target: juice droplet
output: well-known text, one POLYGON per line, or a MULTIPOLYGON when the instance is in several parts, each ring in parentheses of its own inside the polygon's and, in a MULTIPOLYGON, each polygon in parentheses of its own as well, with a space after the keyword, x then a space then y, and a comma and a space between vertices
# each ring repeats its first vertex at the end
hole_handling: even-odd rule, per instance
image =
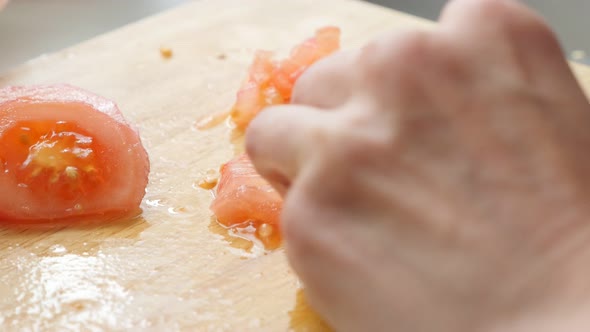
POLYGON ((64 254, 68 251, 67 250, 64 246, 60 245, 54 245, 48 249, 55 254, 64 254))
POLYGON ((179 215, 187 212, 187 209, 184 207, 169 207, 167 210, 169 214, 174 215, 179 215))
POLYGON ((267 250, 274 250, 281 246, 281 235, 276 225, 265 223, 260 223, 252 221, 247 221, 249 222, 231 226, 228 228, 234 235, 253 242, 263 247, 267 250))
POLYGON ((219 179, 219 173, 217 170, 213 169, 208 169, 205 173, 204 177, 197 182, 197 185, 201 188, 206 190, 210 190, 214 188, 217 184, 219 179))
POLYGON ((165 47, 161 47, 160 49, 160 53, 162 57, 166 59, 170 59, 173 55, 173 52, 171 48, 165 47))
POLYGON ((164 206, 161 199, 147 199, 145 203, 151 207, 159 207, 164 206))
POLYGON ((198 130, 205 130, 213 128, 221 124, 229 117, 230 113, 228 110, 223 112, 219 112, 212 114, 207 115, 197 120, 194 127, 198 130))
POLYGON ((207 179, 202 179, 198 181, 197 185, 201 188, 206 190, 210 190, 214 188, 217 184, 217 179, 210 181, 207 179))
POLYGON ((260 225, 258 229, 258 235, 262 238, 267 238, 271 236, 274 232, 273 226, 267 223, 264 223, 260 225))
POLYGON ((281 244, 281 235, 276 225, 271 224, 267 223, 264 223, 256 225, 256 236, 263 244, 265 248, 270 250, 278 248, 281 244))

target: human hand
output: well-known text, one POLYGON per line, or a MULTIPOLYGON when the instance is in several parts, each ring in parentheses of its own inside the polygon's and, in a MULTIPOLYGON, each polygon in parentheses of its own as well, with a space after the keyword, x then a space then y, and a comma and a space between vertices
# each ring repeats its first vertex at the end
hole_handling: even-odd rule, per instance
POLYGON ((247 134, 247 149, 258 171, 286 196, 282 218, 287 254, 291 264, 306 286, 311 304, 339 331, 589 331, 589 326, 562 325, 588 316, 589 281, 590 212, 590 106, 570 70, 555 36, 540 18, 518 3, 508 0, 454 0, 445 8, 438 27, 427 31, 408 31, 384 37, 357 52, 341 53, 312 67, 299 81, 294 91, 293 104, 266 110, 252 122, 247 134))

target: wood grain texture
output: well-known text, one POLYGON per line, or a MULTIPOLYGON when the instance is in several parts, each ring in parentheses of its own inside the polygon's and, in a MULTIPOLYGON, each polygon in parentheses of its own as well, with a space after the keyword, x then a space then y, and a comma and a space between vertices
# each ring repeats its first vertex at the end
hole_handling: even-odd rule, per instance
MULTIPOLYGON (((100 227, 63 229, 51 231, 19 231, 0 229, 0 325, 3 331, 125 330, 256 331, 320 331, 328 329, 306 304, 296 277, 289 268, 281 250, 269 253, 245 249, 245 242, 228 237, 212 220, 208 207, 211 201, 211 194, 194 186, 208 168, 216 168, 234 154, 229 131, 224 125, 208 131, 193 130, 193 123, 202 116, 229 108, 255 49, 262 48, 285 52, 296 42, 312 34, 317 27, 332 24, 342 27, 344 48, 356 47, 387 30, 430 25, 427 21, 364 3, 345 0, 200 0, 134 24, 55 54, 40 57, 0 77, 0 86, 17 84, 68 83, 82 87, 116 101, 127 118, 137 124, 151 157, 152 171, 141 218, 100 227), (172 48, 174 56, 163 60, 158 49, 163 46, 172 48)), ((573 66, 586 89, 590 86, 590 69, 580 66, 573 66)))

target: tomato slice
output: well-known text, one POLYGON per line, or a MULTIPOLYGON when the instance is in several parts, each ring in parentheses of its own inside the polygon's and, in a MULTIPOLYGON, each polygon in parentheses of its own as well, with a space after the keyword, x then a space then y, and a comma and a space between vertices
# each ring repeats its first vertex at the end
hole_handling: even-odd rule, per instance
POLYGON ((88 219, 99 221, 138 213, 148 180, 149 160, 138 134, 125 120, 114 102, 78 88, 67 85, 50 85, 52 86, 8 87, 0 89, 0 223, 23 224, 54 224, 64 221, 68 223, 88 219))

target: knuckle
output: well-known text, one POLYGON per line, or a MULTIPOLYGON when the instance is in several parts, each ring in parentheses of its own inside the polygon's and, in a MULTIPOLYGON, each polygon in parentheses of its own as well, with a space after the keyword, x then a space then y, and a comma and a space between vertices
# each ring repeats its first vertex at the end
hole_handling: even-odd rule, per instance
POLYGON ((346 144, 340 144, 340 149, 342 158, 342 162, 357 167, 369 167, 390 154, 395 134, 398 130, 396 122, 390 120, 390 113, 382 114, 377 114, 377 112, 366 111, 364 112, 355 112, 348 115, 336 139, 337 142, 346 142, 346 144))
POLYGON ((477 1, 464 1, 467 8, 480 13, 491 18, 506 17, 506 14, 510 13, 512 9, 511 0, 481 0, 477 1))
POLYGON ((528 15, 524 15, 519 19, 514 19, 513 27, 520 36, 523 41, 525 40, 529 42, 540 43, 558 49, 560 49, 558 38, 545 20, 539 16, 529 11, 528 15))
POLYGON ((292 96, 292 102, 298 104, 309 104, 320 107, 332 107, 343 102, 349 92, 350 77, 349 72, 351 56, 350 52, 340 52, 320 60, 305 71, 295 84, 292 96))
POLYGON ((476 1, 456 0, 456 2, 463 2, 466 12, 489 22, 496 22, 509 32, 513 32, 525 37, 537 37, 541 39, 550 40, 555 39, 555 35, 545 20, 539 15, 524 5, 514 0, 482 0, 476 1))
POLYGON ((401 38, 397 47, 398 48, 395 59, 399 61, 402 66, 412 61, 419 61, 425 58, 430 54, 432 41, 431 34, 430 32, 422 30, 416 30, 406 34, 406 35, 401 38))
POLYGON ((444 10, 445 15, 448 12, 457 14, 461 17, 474 18, 479 20, 483 19, 487 21, 497 22, 501 22, 510 17, 514 9, 514 0, 480 0, 476 1, 470 0, 452 0, 444 10))
POLYGON ((294 85, 291 100, 293 103, 300 104, 306 104, 308 99, 310 99, 310 95, 314 96, 317 88, 322 88, 322 84, 318 84, 318 81, 323 81, 325 76, 330 76, 326 74, 326 70, 327 71, 324 60, 320 60, 320 61, 312 66, 301 75, 297 80, 296 84, 294 85))
POLYGON ((502 26, 521 26, 530 28, 536 31, 542 31, 547 32, 548 26, 542 18, 532 10, 515 0, 480 0, 476 1, 470 0, 452 0, 443 10, 442 18, 449 16, 458 19, 470 18, 470 22, 477 21, 495 23, 502 26))
POLYGON ((413 30, 392 36, 388 36, 372 42, 364 48, 359 59, 361 67, 372 77, 379 77, 385 74, 396 73, 410 73, 416 68, 415 65, 421 65, 428 57, 431 52, 431 37, 430 32, 421 30, 413 30))
POLYGON ((550 39, 554 37, 552 30, 543 18, 527 7, 512 0, 502 0, 496 1, 486 0, 482 6, 485 6, 483 10, 488 10, 494 18, 499 20, 503 19, 506 28, 510 30, 515 30, 521 33, 537 36, 550 39))
POLYGON ((425 83, 423 73, 418 72, 418 68, 432 67, 436 60, 436 51, 434 47, 432 32, 421 30, 413 30, 408 32, 383 38, 368 45, 362 52, 358 60, 359 75, 368 93, 374 96, 380 101, 397 102, 408 100, 420 93, 421 89, 425 83))

